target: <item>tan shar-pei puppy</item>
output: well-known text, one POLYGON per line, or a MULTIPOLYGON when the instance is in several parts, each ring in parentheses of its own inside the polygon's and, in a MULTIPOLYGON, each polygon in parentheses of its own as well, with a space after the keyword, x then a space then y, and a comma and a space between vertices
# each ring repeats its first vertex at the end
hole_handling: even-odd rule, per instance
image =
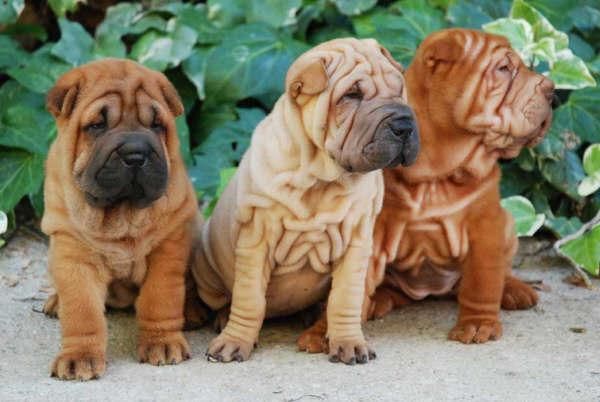
POLYGON ((177 363, 189 357, 188 345, 182 333, 185 289, 184 276, 190 253, 197 208, 196 198, 181 158, 174 119, 184 109, 174 88, 165 76, 130 61, 109 59, 92 63, 73 69, 62 76, 48 94, 47 107, 56 119, 59 134, 50 149, 46 165, 45 196, 45 212, 42 222, 42 230, 50 236, 49 270, 56 292, 46 303, 45 312, 59 315, 62 331, 62 349, 52 365, 51 374, 62 379, 94 379, 104 373, 107 339, 107 327, 104 316, 105 305, 123 307, 135 303, 139 328, 138 353, 140 361, 156 365, 177 363))
POLYGON ((197 259, 194 274, 201 299, 214 310, 230 307, 228 322, 219 336, 210 343, 207 353, 209 360, 226 362, 247 360, 257 340, 264 318, 291 314, 309 306, 329 295, 329 347, 332 361, 364 363, 375 356, 368 347, 361 329, 361 310, 366 272, 372 248, 373 225, 383 198, 382 167, 413 163, 418 150, 418 139, 411 111, 406 105, 402 69, 375 40, 338 39, 318 46, 302 55, 289 69, 286 80, 286 90, 271 112, 255 129, 249 149, 203 230, 201 251, 197 259))
MULTIPOLYGON (((523 146, 535 146, 549 129, 552 113, 553 83, 543 76, 530 71, 504 37, 463 29, 449 29, 432 34, 421 44, 406 74, 409 104, 415 109, 421 140, 421 151, 415 163, 409 168, 384 170, 385 194, 382 211, 377 220, 374 232, 374 250, 366 284, 366 293, 374 296, 366 299, 364 309, 365 318, 381 317, 394 308, 431 295, 444 295, 457 292, 460 309, 457 325, 449 332, 449 339, 467 343, 480 343, 499 338, 503 332, 499 317, 500 307, 507 309, 525 309, 534 306, 538 299, 536 291, 512 275, 512 260, 518 245, 511 215, 501 207, 499 190, 500 170, 497 159, 516 157, 523 146)), ((323 318, 300 337, 299 348, 318 353, 327 347, 323 342, 327 324, 323 318)))

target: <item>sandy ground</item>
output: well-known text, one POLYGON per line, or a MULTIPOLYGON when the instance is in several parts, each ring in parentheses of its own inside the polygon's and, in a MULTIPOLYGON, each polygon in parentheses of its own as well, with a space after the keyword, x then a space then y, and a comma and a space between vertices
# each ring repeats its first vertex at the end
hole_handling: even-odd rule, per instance
POLYGON ((534 242, 522 243, 517 272, 527 280, 543 280, 540 305, 533 310, 517 312, 503 312, 504 335, 501 340, 481 345, 463 345, 445 340, 456 317, 457 306, 453 300, 429 300, 406 307, 381 320, 368 323, 364 330, 378 354, 378 359, 366 365, 348 366, 329 363, 324 355, 309 355, 295 351, 295 339, 303 328, 298 318, 266 323, 261 334, 261 343, 248 362, 224 364, 207 362, 203 357, 204 351, 213 334, 209 328, 187 333, 193 353, 192 359, 177 366, 154 367, 137 363, 135 357, 135 321, 132 313, 112 312, 108 314, 109 329, 108 370, 102 379, 86 383, 58 381, 49 377, 48 367, 59 347, 59 322, 38 312, 45 294, 46 245, 33 235, 18 234, 0 253, 0 401, 25 400, 102 400, 321 401, 437 400, 516 401, 600 401, 600 291, 577 287, 563 281, 571 272, 564 262, 539 249, 544 245, 534 242))

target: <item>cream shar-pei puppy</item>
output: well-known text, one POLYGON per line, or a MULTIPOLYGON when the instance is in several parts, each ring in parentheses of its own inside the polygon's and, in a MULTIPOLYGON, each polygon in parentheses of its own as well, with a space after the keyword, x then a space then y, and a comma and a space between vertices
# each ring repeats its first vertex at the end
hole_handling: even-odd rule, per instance
POLYGON ((289 69, 286 79, 286 91, 277 102, 273 110, 255 129, 251 144, 234 176, 219 201, 210 220, 206 223, 193 272, 201 299, 212 309, 224 311, 230 307, 228 322, 220 334, 210 343, 207 354, 210 361, 246 361, 256 343, 264 318, 286 315, 302 310, 329 295, 328 309, 330 361, 366 363, 374 354, 367 345, 361 329, 361 310, 366 272, 372 248, 373 224, 382 204, 383 186, 381 168, 413 163, 418 151, 418 137, 412 112, 407 106, 402 68, 375 40, 337 39, 320 45, 302 55, 289 69))

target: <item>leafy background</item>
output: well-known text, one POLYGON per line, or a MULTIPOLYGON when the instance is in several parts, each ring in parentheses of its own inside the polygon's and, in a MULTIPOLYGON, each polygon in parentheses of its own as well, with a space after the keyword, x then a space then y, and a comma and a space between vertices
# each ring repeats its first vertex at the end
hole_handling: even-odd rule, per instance
POLYGON ((208 0, 204 2, 158 1, 133 2, 64 0, 35 1, 7 0, 0 2, 0 210, 7 213, 10 228, 42 212, 43 160, 57 129, 44 107, 44 95, 59 75, 73 67, 102 57, 128 57, 166 74, 178 88, 187 114, 177 120, 184 158, 199 198, 209 214, 214 201, 247 147, 253 128, 268 112, 283 89, 285 72, 294 59, 311 46, 331 38, 347 36, 376 37, 401 63, 408 65, 420 40, 433 31, 455 25, 504 33, 532 66, 561 82, 552 128, 543 143, 532 150, 524 150, 517 159, 503 164, 502 192, 505 206, 518 218, 521 235, 532 235, 538 228, 559 238, 581 231, 563 250, 576 249, 568 255, 590 272, 597 274, 600 260, 600 230, 582 227, 582 223, 593 219, 600 209, 600 163, 597 150, 588 152, 587 163, 582 162, 585 150, 592 144, 600 143, 600 89, 594 81, 600 78, 600 0, 465 0, 410 0, 392 1, 360 0, 208 0))

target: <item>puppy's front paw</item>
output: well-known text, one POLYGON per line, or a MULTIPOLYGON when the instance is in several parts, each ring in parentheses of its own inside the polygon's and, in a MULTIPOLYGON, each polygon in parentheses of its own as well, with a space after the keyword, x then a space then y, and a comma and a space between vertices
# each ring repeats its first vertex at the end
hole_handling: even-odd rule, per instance
POLYGON ((207 350, 206 355, 207 359, 212 362, 229 362, 234 361, 241 362, 248 359, 255 345, 254 341, 243 340, 228 335, 223 332, 221 334, 212 340, 207 350))
POLYGON ((460 322, 451 330, 448 336, 448 339, 461 342, 465 344, 476 343, 484 343, 490 340, 496 340, 500 338, 502 334, 502 326, 500 322, 487 320, 488 321, 476 320, 465 320, 467 321, 460 322))
POLYGON ((51 367, 51 376, 64 380, 76 380, 85 381, 98 378, 104 374, 106 367, 105 354, 100 352, 95 352, 84 351, 80 352, 68 352, 70 353, 61 352, 55 359, 51 367))
POLYGON ((189 346, 182 332, 178 331, 171 334, 163 335, 152 334, 141 332, 138 347, 138 353, 139 361, 143 363, 147 363, 158 366, 168 364, 177 364, 190 358, 189 346))
POLYGON ((514 277, 508 277, 506 281, 503 292, 501 307, 506 310, 517 310, 528 309, 536 305, 538 301, 538 296, 535 290, 529 285, 514 277))
POLYGON ((353 365, 356 363, 363 364, 376 358, 376 354, 368 345, 365 340, 337 340, 333 338, 329 340, 329 358, 330 362, 342 362, 349 365, 353 365))

